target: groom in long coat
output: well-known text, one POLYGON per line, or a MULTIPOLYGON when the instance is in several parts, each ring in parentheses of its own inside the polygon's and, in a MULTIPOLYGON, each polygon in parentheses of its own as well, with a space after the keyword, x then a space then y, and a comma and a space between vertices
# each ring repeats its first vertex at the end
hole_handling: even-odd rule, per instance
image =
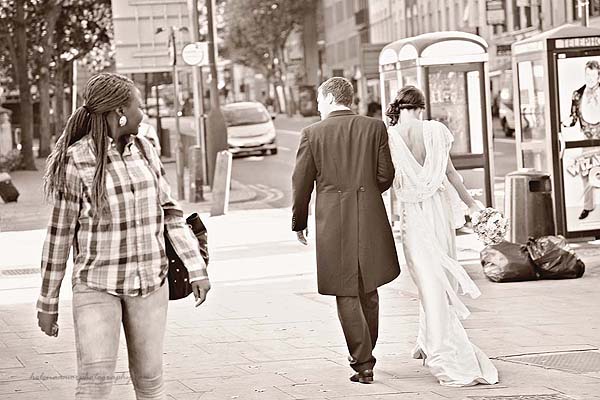
POLYGON ((378 335, 378 318, 379 302, 377 288, 395 279, 400 271, 394 240, 381 194, 391 186, 395 174, 388 145, 387 129, 382 121, 354 114, 350 109, 354 92, 352 84, 346 78, 334 77, 323 83, 318 89, 318 106, 322 120, 302 130, 293 177, 293 211, 292 228, 301 243, 308 244, 305 236, 311 194, 316 181, 316 241, 318 289, 320 294, 336 296, 338 314, 350 354, 350 366, 357 372, 349 379, 354 382, 369 383, 373 381, 373 367, 376 361, 372 354, 378 335))

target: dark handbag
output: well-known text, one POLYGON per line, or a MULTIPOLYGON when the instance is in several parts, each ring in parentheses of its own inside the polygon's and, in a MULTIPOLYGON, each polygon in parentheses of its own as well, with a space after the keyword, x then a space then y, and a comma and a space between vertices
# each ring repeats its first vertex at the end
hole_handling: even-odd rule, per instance
POLYGON ((578 258, 565 239, 561 236, 544 236, 537 238, 530 238, 527 244, 527 248, 532 259, 536 267, 537 272, 542 279, 567 279, 580 278, 585 273, 585 264, 578 258))
POLYGON ((501 243, 485 247, 481 252, 481 262, 485 276, 490 280, 494 282, 505 282, 528 281, 537 279, 535 267, 531 259, 526 246, 520 244, 503 241, 501 243))
MULTIPOLYGON (((177 300, 187 297, 192 291, 192 287, 189 281, 189 272, 175 251, 166 233, 165 228, 165 238, 166 254, 168 258, 169 266, 168 272, 169 296, 169 300, 177 300)), ((190 227, 198 242, 200 253, 206 264, 208 266, 209 258, 207 239, 207 230, 205 226, 197 213, 194 213, 187 217, 186 222, 190 227)))
POLYGON ((19 196, 19 192, 16 188, 12 183, 9 175, 3 172, 0 176, 0 198, 6 203, 12 202, 16 202, 19 196))

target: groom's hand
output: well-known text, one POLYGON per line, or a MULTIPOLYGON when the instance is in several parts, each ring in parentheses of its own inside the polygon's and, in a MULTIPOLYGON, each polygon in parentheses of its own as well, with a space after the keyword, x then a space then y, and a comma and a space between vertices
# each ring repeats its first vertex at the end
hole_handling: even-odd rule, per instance
POLYGON ((308 245, 307 237, 308 235, 308 228, 307 228, 303 231, 298 231, 296 232, 298 241, 305 246, 308 245))

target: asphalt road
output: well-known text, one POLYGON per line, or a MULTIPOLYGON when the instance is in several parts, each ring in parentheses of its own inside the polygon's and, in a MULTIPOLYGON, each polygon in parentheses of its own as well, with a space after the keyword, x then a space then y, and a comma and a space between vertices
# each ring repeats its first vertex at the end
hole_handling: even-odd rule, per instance
MULTIPOLYGON (((247 208, 278 208, 291 206, 291 177, 294 167, 296 151, 299 143, 301 129, 319 120, 316 118, 288 118, 280 115, 276 118, 275 123, 277 134, 278 154, 266 156, 247 156, 234 158, 232 170, 232 178, 248 186, 256 192, 257 196, 252 202, 247 204, 247 208)), ((495 130, 494 148, 495 152, 495 181, 497 185, 501 185, 506 174, 516 169, 515 143, 513 138, 506 138, 499 127, 499 124, 494 124, 495 130)), ((187 117, 183 117, 181 123, 182 130, 186 133, 193 135, 193 121, 187 117)), ((162 123, 168 126, 175 123, 166 119, 162 123)))

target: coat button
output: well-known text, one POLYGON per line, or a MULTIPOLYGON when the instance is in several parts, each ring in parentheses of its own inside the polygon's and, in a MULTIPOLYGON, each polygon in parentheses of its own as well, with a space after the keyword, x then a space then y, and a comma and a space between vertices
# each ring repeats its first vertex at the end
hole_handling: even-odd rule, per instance
POLYGON ((362 186, 358 189, 362 192, 366 191, 365 190, 363 186, 362 186))
POLYGON ((341 194, 343 192, 340 190, 336 191, 341 194))

